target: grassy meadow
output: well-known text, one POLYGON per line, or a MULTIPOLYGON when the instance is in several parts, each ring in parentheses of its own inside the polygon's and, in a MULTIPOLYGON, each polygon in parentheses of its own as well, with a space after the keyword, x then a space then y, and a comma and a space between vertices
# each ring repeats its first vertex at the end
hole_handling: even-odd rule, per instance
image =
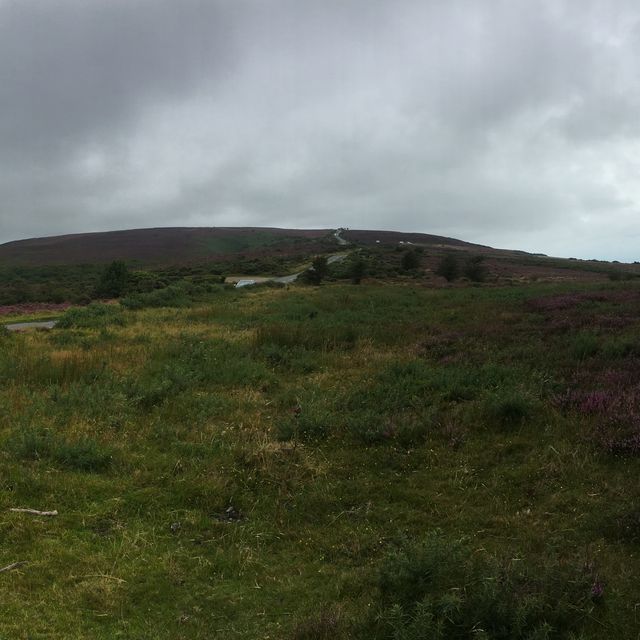
POLYGON ((0 335, 0 568, 15 562, 26 563, 0 574, 0 638, 108 638, 377 639, 638 638, 640 631, 640 395, 640 286, 629 281, 606 284, 487 286, 428 289, 416 284, 230 289, 212 287, 195 302, 171 306, 98 305, 68 310, 54 331, 0 335), (57 509, 55 518, 12 512, 10 508, 57 509))

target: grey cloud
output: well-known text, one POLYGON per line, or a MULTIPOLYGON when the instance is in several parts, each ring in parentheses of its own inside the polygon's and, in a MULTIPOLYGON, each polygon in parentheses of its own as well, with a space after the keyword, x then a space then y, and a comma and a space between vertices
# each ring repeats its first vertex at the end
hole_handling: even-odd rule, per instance
POLYGON ((156 100, 178 98, 204 77, 223 79, 233 62, 232 28, 229 18, 217 5, 193 0, 181 0, 180 4, 167 0, 111 0, 107 2, 62 0, 57 2, 27 0, 0 6, 0 135, 5 151, 46 154, 61 149, 66 150, 83 139, 105 133, 156 100))
POLYGON ((182 0, 109 0, 0 2, 0 240, 62 232, 179 224, 379 227, 440 233, 491 244, 564 254, 633 257, 632 231, 640 200, 636 179, 637 112, 640 101, 639 11, 631 1, 509 1, 327 0, 318 4, 288 0, 182 0))

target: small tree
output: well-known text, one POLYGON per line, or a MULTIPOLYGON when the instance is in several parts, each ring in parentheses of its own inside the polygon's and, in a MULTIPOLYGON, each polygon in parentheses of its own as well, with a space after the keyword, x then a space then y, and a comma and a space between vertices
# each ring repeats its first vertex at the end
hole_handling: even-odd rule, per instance
POLYGON ((312 266, 306 271, 306 280, 310 283, 318 286, 326 276, 328 271, 328 264, 326 256, 316 256, 312 262, 312 266))
POLYGON ((121 297, 126 291, 129 278, 129 273, 126 264, 122 261, 114 261, 104 270, 95 291, 96 297, 121 297))
POLYGON ((457 258, 454 254, 450 253, 442 258, 435 272, 436 274, 445 278, 449 282, 455 280, 459 274, 459 267, 457 258))
POLYGON ((405 271, 410 271, 419 268, 421 263, 420 257, 415 250, 411 250, 404 253, 401 260, 401 268, 405 271))
POLYGON ((357 256, 351 263, 349 267, 348 273, 350 277, 353 284, 360 284, 362 279, 366 274, 366 262, 361 256, 357 256))
POLYGON ((466 262, 463 271, 463 275, 467 277, 470 280, 476 282, 483 282, 486 278, 487 272, 483 263, 484 261, 484 256, 471 256, 466 262))

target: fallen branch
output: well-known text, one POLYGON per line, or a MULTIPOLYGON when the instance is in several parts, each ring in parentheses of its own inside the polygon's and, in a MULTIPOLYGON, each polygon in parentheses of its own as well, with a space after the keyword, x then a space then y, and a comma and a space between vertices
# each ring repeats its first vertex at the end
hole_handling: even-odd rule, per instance
POLYGON ((10 571, 15 569, 21 566, 26 564, 26 561, 19 561, 8 565, 2 568, 0 568, 0 573, 10 571))
POLYGON ((33 509, 25 508, 10 508, 9 510, 12 512, 26 513, 32 515, 45 516, 50 517, 59 515, 57 510, 49 511, 42 511, 33 509))

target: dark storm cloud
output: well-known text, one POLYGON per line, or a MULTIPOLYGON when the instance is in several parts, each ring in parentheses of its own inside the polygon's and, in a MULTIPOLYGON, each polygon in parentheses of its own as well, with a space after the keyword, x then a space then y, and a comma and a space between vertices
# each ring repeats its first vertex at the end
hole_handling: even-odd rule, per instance
POLYGON ((53 233, 159 225, 212 225, 349 226, 434 232, 492 244, 569 255, 633 258, 640 191, 637 183, 640 92, 640 12, 631 1, 493 1, 333 0, 311 3, 288 0, 168 0, 0 1, 0 240, 53 233))

